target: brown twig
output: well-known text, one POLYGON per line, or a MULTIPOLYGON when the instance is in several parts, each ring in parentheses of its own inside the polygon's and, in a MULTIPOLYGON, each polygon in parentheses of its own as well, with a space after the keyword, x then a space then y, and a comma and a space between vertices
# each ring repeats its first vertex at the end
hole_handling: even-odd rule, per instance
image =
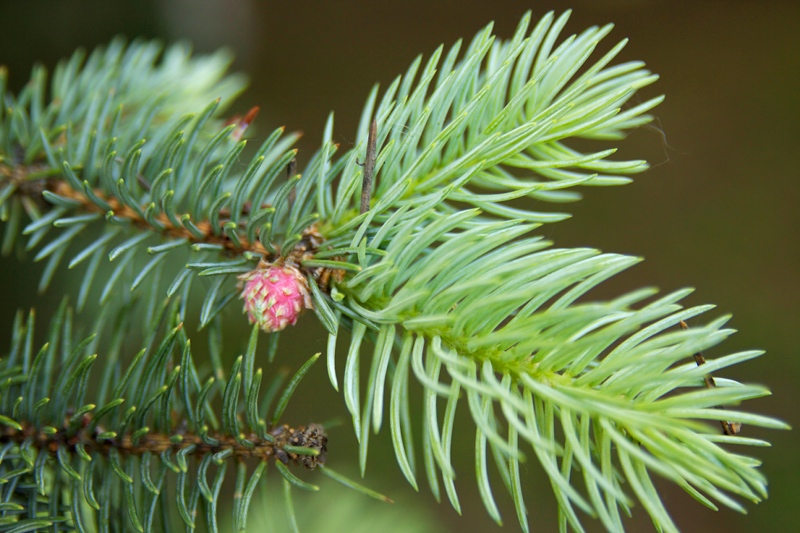
MULTIPOLYGON (((154 217, 163 227, 161 233, 169 237, 179 239, 185 239, 191 242, 222 245, 231 254, 240 254, 249 251, 269 257, 269 252, 256 240, 251 243, 243 235, 239 238, 241 246, 237 246, 225 234, 215 235, 209 222, 204 220, 193 222, 204 235, 203 239, 199 239, 183 226, 175 226, 163 212, 154 217)), ((108 204, 116 217, 123 218, 130 221, 135 226, 142 229, 155 230, 139 213, 112 196, 106 196, 101 189, 93 189, 94 194, 108 204)), ((59 179, 48 179, 45 188, 58 195, 82 203, 81 208, 87 212, 105 213, 102 209, 87 199, 83 191, 75 191, 66 181, 59 179)))
POLYGON ((123 455, 133 455, 140 456, 145 453, 160 454, 167 450, 179 451, 193 445, 192 455, 202 455, 230 450, 233 456, 243 459, 254 458, 265 460, 273 457, 287 465, 291 461, 311 469, 326 462, 327 436, 321 425, 313 424, 291 428, 286 425, 273 428, 270 434, 272 440, 262 439, 254 434, 246 435, 247 445, 229 435, 219 434, 210 435, 211 439, 205 440, 196 434, 189 433, 179 434, 181 438, 175 442, 175 435, 148 433, 133 443, 129 435, 112 438, 98 438, 101 432, 88 430, 92 418, 85 414, 81 430, 71 432, 65 427, 53 433, 46 433, 28 424, 23 425, 21 430, 8 426, 0 427, 0 443, 31 441, 36 448, 55 454, 62 445, 74 453, 79 445, 88 451, 94 451, 107 456, 113 448, 123 455), (318 455, 304 455, 285 450, 286 446, 305 447, 317 450, 318 455))
MULTIPOLYGON (((281 258, 298 264, 313 258, 324 242, 316 223, 302 230, 302 239, 287 253, 283 253, 277 246, 272 253, 256 238, 251 243, 241 231, 237 236, 239 243, 235 242, 224 232, 214 232, 210 222, 206 220, 192 221, 200 236, 181 225, 176 225, 164 212, 152 215, 158 226, 151 225, 141 214, 112 195, 107 195, 102 189, 94 188, 91 193, 109 207, 115 218, 128 220, 134 228, 162 235, 170 239, 181 239, 193 244, 212 244, 221 246, 228 255, 235 256, 250 252, 261 255, 264 261, 272 262, 281 258)), ((89 199, 84 191, 73 189, 68 182, 56 176, 36 177, 49 167, 38 163, 27 165, 10 165, 0 161, 0 187, 6 182, 12 182, 16 188, 15 195, 26 196, 44 208, 50 205, 42 197, 45 190, 80 204, 75 209, 86 213, 98 213, 105 216, 109 210, 99 206, 89 199)), ((340 269, 314 268, 308 271, 317 279, 343 273, 340 269)), ((231 219, 230 209, 221 209, 219 222, 220 228, 231 219)), ((245 202, 241 209, 241 214, 248 215, 255 209, 250 202, 245 202)), ((296 162, 293 158, 287 170, 292 175, 296 176, 296 162)), ((182 216, 176 212, 174 219, 182 220, 182 216)), ((270 207, 262 204, 260 208, 270 207)))
POLYGON ((360 213, 363 214, 369 210, 374 178, 374 171, 377 154, 376 144, 377 142, 377 120, 372 121, 368 135, 366 152, 363 171, 362 188, 360 208, 360 213))

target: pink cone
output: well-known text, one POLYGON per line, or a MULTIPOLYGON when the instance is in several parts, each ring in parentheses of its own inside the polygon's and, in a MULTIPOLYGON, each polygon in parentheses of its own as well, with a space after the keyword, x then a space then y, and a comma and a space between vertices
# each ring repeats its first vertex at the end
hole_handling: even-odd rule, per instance
POLYGON ((266 268, 258 268, 240 277, 245 283, 241 296, 244 300, 244 310, 247 314, 251 324, 257 323, 264 332, 273 332, 282 330, 289 325, 294 325, 304 309, 313 307, 310 297, 307 282, 301 273, 295 267, 270 265, 266 268))

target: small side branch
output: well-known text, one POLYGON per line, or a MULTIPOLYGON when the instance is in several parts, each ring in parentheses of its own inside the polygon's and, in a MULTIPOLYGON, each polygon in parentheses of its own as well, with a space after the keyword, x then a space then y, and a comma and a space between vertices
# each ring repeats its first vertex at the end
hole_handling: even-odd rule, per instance
POLYGON ((369 210, 374 178, 374 172, 377 155, 376 151, 377 135, 377 120, 372 121, 368 135, 366 154, 363 169, 363 176, 360 210, 361 215, 369 210))

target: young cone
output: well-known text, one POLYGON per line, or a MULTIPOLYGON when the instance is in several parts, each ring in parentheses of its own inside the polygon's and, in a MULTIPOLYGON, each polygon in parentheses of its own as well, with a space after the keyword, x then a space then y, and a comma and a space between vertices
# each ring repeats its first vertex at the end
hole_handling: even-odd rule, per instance
POLYGON ((239 277, 244 281, 244 286, 241 296, 244 300, 244 310, 247 314, 251 324, 257 323, 262 330, 269 333, 282 330, 289 325, 294 325, 303 310, 313 308, 307 281, 296 267, 287 265, 258 265, 260 267, 239 277))

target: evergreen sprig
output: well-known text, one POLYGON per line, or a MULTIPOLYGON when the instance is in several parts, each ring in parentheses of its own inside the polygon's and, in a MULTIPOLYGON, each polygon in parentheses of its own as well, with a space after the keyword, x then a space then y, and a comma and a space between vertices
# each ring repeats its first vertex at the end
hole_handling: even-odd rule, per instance
MULTIPOLYGON (((0 80, 0 213, 6 222, 3 251, 37 250, 34 260, 48 260, 40 288, 46 288, 65 256, 70 268, 87 263, 77 302, 82 307, 96 284, 103 303, 122 293, 126 305, 134 293, 155 317, 166 293, 171 327, 186 319, 193 281, 211 280, 199 307, 200 325, 219 337, 219 316, 241 291, 237 277, 267 264, 288 264, 306 277, 316 315, 329 333, 327 367, 333 387, 341 389, 358 438, 361 470, 365 472, 370 432, 379 432, 387 415, 398 464, 411 485, 418 488, 413 426, 420 425, 423 445, 422 470, 437 501, 442 493, 460 511, 452 460, 455 416, 460 405, 468 409, 475 425, 475 478, 489 515, 501 522, 488 472, 492 462, 528 531, 519 464, 534 455, 549 477, 559 505, 561 527, 582 530, 577 510, 599 519, 608 530, 623 530, 625 515, 638 500, 659 530, 676 530, 651 480, 652 473, 673 481, 706 506, 744 510, 736 497, 756 502, 767 496, 757 460, 730 450, 731 445, 760 446, 766 442, 735 434, 739 424, 785 429, 780 421, 727 407, 769 393, 766 388, 707 376, 761 354, 754 350, 707 361, 698 355, 730 335, 723 318, 689 329, 684 322, 711 308, 679 306, 688 289, 658 298, 648 288, 603 303, 588 300, 588 291, 640 259, 588 249, 556 249, 533 233, 540 224, 559 221, 569 215, 515 207, 514 201, 568 202, 579 198, 573 187, 621 185, 648 167, 644 161, 614 161, 612 147, 584 153, 570 146, 572 139, 616 140, 651 118, 647 113, 661 98, 629 106, 634 93, 658 79, 638 61, 612 65, 624 39, 591 64, 588 60, 612 26, 594 27, 558 42, 569 12, 557 18, 550 13, 532 28, 527 14, 510 41, 497 40, 488 25, 465 47, 438 48, 424 66, 421 56, 379 96, 378 86, 372 89, 362 114, 355 147, 339 156, 330 115, 320 148, 298 174, 294 136, 275 129, 252 155, 245 155, 246 132, 257 110, 225 122, 219 112, 241 83, 225 76, 222 56, 194 59, 172 47, 158 61, 158 48, 151 43, 113 44, 92 54, 83 66, 81 53, 56 69, 48 102, 44 70, 35 68, 32 80, 17 97, 5 91, 5 72, 0 80), (423 416, 412 416, 410 376, 423 390, 423 416), (349 343, 342 357, 335 347, 344 336, 349 343), (366 389, 361 390, 363 369, 369 369, 366 389), (83 229, 92 237, 78 245, 83 229)), ((259 439, 266 455, 314 463, 291 443, 277 447, 255 407, 259 380, 250 349, 225 379, 219 367, 221 411, 209 406, 210 382, 200 386, 184 329, 173 329, 164 340, 183 353, 181 370, 167 368, 168 356, 148 358, 156 373, 137 371, 135 380, 112 395, 102 388, 98 405, 132 393, 144 414, 116 415, 114 432, 130 431, 129 450, 153 429, 175 446, 214 457, 207 439, 246 449, 259 439), (180 447, 171 416, 181 418, 198 434, 190 445, 180 447), (215 412, 228 441, 203 429, 215 412)), ((2 403, 9 450, 19 450, 12 472, 37 476, 22 447, 48 449, 53 440, 32 438, 17 417, 47 393, 55 363, 47 363, 33 383, 23 383, 31 357, 19 355, 20 336, 7 366, 10 387, 24 388, 23 400, 2 403)), ((123 480, 104 508, 127 509, 134 525, 130 502, 141 502, 142 494, 128 496, 125 465, 116 469, 111 446, 106 480, 123 480)), ((76 446, 53 451, 66 478, 85 460, 76 446)), ((93 409, 83 408, 83 384, 71 404, 61 397, 47 413, 63 416, 67 404, 91 419, 93 409)), ((58 436, 70 428, 26 413, 25 423, 58 436)), ((92 366, 81 348, 63 377, 92 366)), ((63 516, 60 497, 49 491, 48 517, 63 516)), ((193 510, 179 497, 178 512, 189 527, 193 510)), ((98 360, 108 377, 115 371, 115 356, 98 360)), ((288 482, 304 486, 280 461, 275 464, 288 482)), ((252 494, 240 467, 236 494, 252 494)), ((235 503, 237 524, 244 525, 247 504, 235 503)), ((270 422, 277 424, 291 385, 270 422)), ((189 502, 209 496, 196 486, 189 502)), ((153 320, 145 329, 151 339, 159 328, 153 320)), ((81 510, 73 506, 70 515, 77 528, 81 510)), ((278 333, 269 334, 273 355, 278 333)), ((214 503, 205 508, 213 525, 214 503)))
MULTIPOLYGON (((290 393, 277 405, 269 429, 260 412, 269 407, 270 396, 259 406, 260 369, 244 378, 242 369, 254 366, 258 335, 252 335, 246 354, 237 358, 228 374, 216 373, 222 379, 204 378, 195 367, 190 342, 180 324, 175 324, 175 305, 165 308, 155 322, 165 322, 168 330, 157 343, 155 337, 123 367, 119 363, 121 352, 113 347, 99 359, 106 362, 95 371, 97 335, 78 340, 75 336, 72 313, 64 301, 51 322, 46 342, 37 352, 33 349, 34 313, 17 316, 10 355, 5 362, 2 404, 13 408, 1 420, 3 500, 6 504, 2 530, 45 528, 66 520, 63 510, 68 511, 71 527, 86 532, 88 522, 118 531, 130 526, 139 531, 151 531, 157 523, 170 530, 168 515, 160 516, 160 505, 174 507, 187 528, 194 529, 198 520, 217 531, 216 510, 228 462, 237 460, 237 484, 245 487, 234 496, 234 530, 244 530, 250 499, 270 459, 275 461, 284 477, 297 483, 298 479, 283 464, 295 463, 312 469, 325 461, 327 436, 319 425, 290 427, 277 424, 290 393), (175 478, 174 495, 164 489, 167 477, 175 478), (247 473, 247 460, 257 463, 251 474, 247 473), (205 516, 197 510, 201 499, 206 510, 205 516), (91 390, 89 382, 103 383, 97 390, 91 390)), ((111 335, 117 337, 125 321, 117 320, 111 335)))

